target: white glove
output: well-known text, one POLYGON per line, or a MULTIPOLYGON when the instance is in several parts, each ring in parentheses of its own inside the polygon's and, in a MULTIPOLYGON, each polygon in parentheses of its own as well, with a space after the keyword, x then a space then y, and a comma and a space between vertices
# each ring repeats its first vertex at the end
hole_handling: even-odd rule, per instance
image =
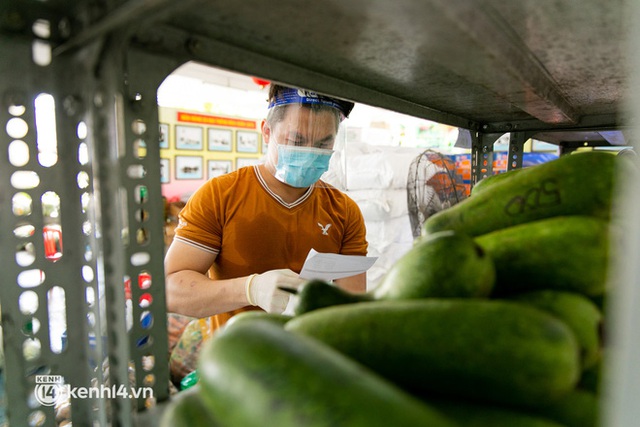
POLYGON ((255 274, 248 277, 245 283, 245 290, 248 302, 252 305, 260 307, 270 313, 283 313, 292 295, 277 288, 280 287, 296 289, 306 281, 300 278, 298 274, 289 269, 281 269, 279 270, 271 270, 261 274, 255 274))

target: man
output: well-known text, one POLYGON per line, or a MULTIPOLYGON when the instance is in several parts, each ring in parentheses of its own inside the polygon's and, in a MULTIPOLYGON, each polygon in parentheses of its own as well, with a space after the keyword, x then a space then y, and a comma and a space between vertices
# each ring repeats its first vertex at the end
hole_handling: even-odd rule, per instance
MULTIPOLYGON (((214 316, 218 327, 237 312, 258 307, 268 312, 282 313, 291 296, 278 287, 296 288, 305 281, 298 277, 310 248, 322 252, 366 256, 367 248, 365 224, 358 206, 343 193, 318 179, 327 170, 340 124, 353 107, 351 103, 288 87, 270 85, 268 117, 261 124, 262 136, 268 148, 264 163, 244 168, 210 180, 193 194, 180 214, 175 237, 165 257, 166 286, 168 311, 200 318, 214 316)), ((366 287, 366 276, 362 274, 335 281, 338 286, 354 292, 363 292, 366 287)))

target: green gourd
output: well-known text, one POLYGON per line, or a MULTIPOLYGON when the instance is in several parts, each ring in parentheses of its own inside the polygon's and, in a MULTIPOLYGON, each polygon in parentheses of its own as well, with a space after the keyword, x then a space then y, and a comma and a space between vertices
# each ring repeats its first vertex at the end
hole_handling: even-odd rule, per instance
POLYGON ((602 334, 603 328, 603 318, 602 314, 595 304, 584 296, 576 293, 550 290, 541 290, 515 295, 511 299, 543 310, 561 319, 572 329, 579 343, 583 370, 588 369, 596 365, 601 358, 603 346, 602 334))
POLYGON ((182 391, 171 397, 170 401, 167 405, 160 420, 160 427, 221 427, 224 425, 218 422, 214 414, 203 401, 200 386, 196 385, 186 390, 182 391))
POLYGON ((579 346, 573 333, 566 324, 550 314, 520 303, 500 300, 460 299, 451 298, 402 301, 378 301, 322 308, 296 317, 285 324, 285 329, 323 342, 408 390, 461 398, 480 399, 490 402, 523 405, 533 402, 544 402, 563 395, 575 387, 580 375, 579 346))
POLYGON ((401 427, 408 426, 452 427, 457 426, 435 410, 359 364, 320 342, 288 332, 279 325, 267 320, 258 320, 238 324, 217 334, 203 345, 198 366, 203 398, 207 405, 225 427, 321 427, 331 426, 354 427, 369 427, 373 425, 401 427))
POLYGON ((487 176, 476 183, 471 189, 470 197, 476 195, 488 189, 502 181, 506 179, 510 179, 514 175, 523 170, 523 167, 518 169, 513 169, 508 171, 487 176))
POLYGON ((531 412, 555 421, 567 427, 598 427, 600 419, 600 401, 597 395, 584 390, 576 389, 556 401, 537 407, 531 412))
POLYGON ((491 294, 495 280, 495 269, 493 260, 485 252, 470 236, 449 231, 418 239, 413 247, 396 261, 389 269, 376 287, 365 294, 353 294, 321 281, 310 281, 299 288, 295 314, 299 315, 326 306, 378 300, 405 300, 437 297, 448 298, 482 298, 491 294))
POLYGON ((605 219, 610 219, 617 161, 615 156, 610 153, 593 151, 570 154, 548 162, 526 168, 504 179, 451 207, 441 211, 428 218, 423 225, 423 234, 427 235, 444 230, 453 230, 474 236, 478 236, 496 230, 540 219, 564 215, 587 215, 605 219))
POLYGON ((278 313, 270 313, 260 310, 251 310, 238 313, 229 319, 224 326, 225 330, 235 326, 236 324, 240 324, 246 322, 253 322, 257 320, 264 320, 272 322, 275 324, 282 326, 293 317, 292 316, 278 313))
POLYGON ((600 295, 605 291, 609 254, 612 227, 608 221, 594 217, 574 215, 548 218, 498 230, 476 237, 476 241, 494 261, 497 274, 493 295, 506 295, 527 290, 550 289, 571 291, 590 296, 600 295))
POLYGON ((461 401, 432 399, 426 398, 426 402, 437 408, 455 421, 462 427, 568 427, 551 419, 542 417, 538 415, 505 407, 461 401))

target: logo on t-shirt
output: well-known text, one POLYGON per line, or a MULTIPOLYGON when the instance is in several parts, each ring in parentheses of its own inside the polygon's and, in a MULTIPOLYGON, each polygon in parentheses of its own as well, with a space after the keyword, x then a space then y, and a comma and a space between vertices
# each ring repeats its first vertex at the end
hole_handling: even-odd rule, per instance
POLYGON ((331 226, 331 224, 327 224, 323 226, 321 223, 318 223, 318 227, 319 226, 321 230, 323 235, 328 235, 328 230, 331 226))

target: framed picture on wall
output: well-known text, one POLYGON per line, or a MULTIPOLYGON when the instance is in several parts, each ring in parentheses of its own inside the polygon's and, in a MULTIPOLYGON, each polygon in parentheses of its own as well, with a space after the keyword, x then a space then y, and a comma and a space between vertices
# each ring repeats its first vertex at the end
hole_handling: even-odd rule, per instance
POLYGON ((259 133, 251 131, 236 131, 236 148, 238 152, 247 153, 258 153, 259 145, 259 133))
POLYGON ((194 179, 203 179, 203 157, 199 156, 175 156, 175 176, 177 180, 194 179))
POLYGON ((232 130, 228 129, 212 128, 208 128, 208 151, 217 151, 232 152, 232 130))
POLYGON ((166 183, 170 182, 170 159, 162 158, 160 160, 160 182, 162 183, 166 183))
POLYGON ((159 147, 162 149, 168 149, 169 147, 169 125, 165 123, 160 123, 159 126, 159 147))
POLYGON ((233 167, 232 166, 232 160, 208 160, 207 165, 207 178, 209 179, 223 175, 228 173, 232 171, 233 167))
POLYGON ((236 160, 236 168, 239 169, 242 167, 256 165, 260 163, 260 159, 258 158, 248 158, 238 157, 236 160))
POLYGON ((176 149, 185 150, 203 150, 203 128, 201 127, 194 126, 176 125, 176 140, 175 138, 176 149))

